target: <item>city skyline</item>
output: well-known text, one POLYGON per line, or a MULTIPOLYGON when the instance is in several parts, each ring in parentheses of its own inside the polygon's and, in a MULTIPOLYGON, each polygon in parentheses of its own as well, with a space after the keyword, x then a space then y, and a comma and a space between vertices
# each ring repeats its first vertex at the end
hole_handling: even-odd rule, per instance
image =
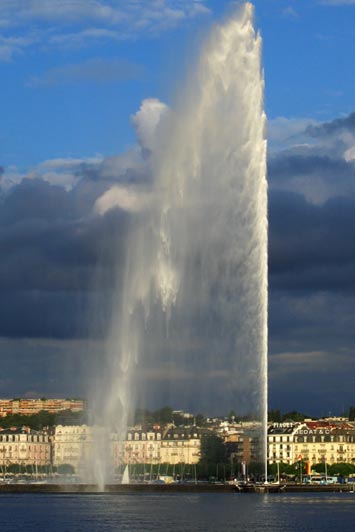
MULTIPOLYGON (((0 162, 1 207, 0 211, 1 265, 0 350, 4 369, 0 382, 0 395, 84 395, 92 374, 85 369, 100 363, 109 311, 109 296, 114 279, 114 261, 123 262, 125 229, 149 186, 149 159, 157 117, 178 99, 180 86, 208 29, 235 8, 236 1, 170 1, 122 2, 105 0, 68 2, 42 0, 26 3, 15 0, 0 6, 0 67, 3 74, 2 124, 0 162), (114 186, 115 194, 107 195, 114 186)), ((353 404, 355 288, 353 230, 354 224, 355 132, 353 56, 355 2, 336 0, 256 0, 256 24, 263 36, 269 150, 268 161, 270 245, 269 266, 269 408, 297 409, 315 416, 341 412, 353 404)), ((170 403, 167 373, 158 358, 155 367, 143 368, 141 378, 153 381, 157 395, 153 406, 170 403)), ((176 375, 182 389, 189 380, 188 373, 176 375)), ((180 349, 190 350, 182 341, 180 349)))

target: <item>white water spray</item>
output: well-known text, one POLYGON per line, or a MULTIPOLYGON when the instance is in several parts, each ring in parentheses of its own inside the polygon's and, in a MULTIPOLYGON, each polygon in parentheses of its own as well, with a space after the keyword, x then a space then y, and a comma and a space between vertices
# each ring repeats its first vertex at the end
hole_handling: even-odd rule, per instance
POLYGON ((144 376, 150 375, 151 388, 159 386, 159 374, 176 405, 183 395, 190 406, 217 405, 232 408, 240 415, 251 413, 262 423, 264 454, 266 450, 267 380, 267 201, 265 119, 263 107, 263 77, 261 67, 261 38, 253 29, 253 6, 248 2, 226 24, 215 27, 202 52, 198 67, 185 88, 174 113, 168 113, 160 127, 152 162, 154 179, 152 198, 148 208, 138 214, 128 242, 126 271, 119 308, 114 311, 109 346, 110 363, 103 392, 107 398, 104 409, 104 423, 124 436, 128 412, 144 383, 144 376), (137 378, 137 365, 142 368, 137 378))

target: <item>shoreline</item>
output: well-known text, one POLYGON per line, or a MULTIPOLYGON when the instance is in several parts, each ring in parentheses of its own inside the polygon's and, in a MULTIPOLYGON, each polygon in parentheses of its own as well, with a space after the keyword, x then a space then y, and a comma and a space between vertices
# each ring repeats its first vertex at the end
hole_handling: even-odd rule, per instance
POLYGON ((274 484, 266 485, 249 485, 243 486, 211 484, 131 484, 124 485, 118 484, 106 485, 104 490, 100 490, 98 486, 94 484, 12 484, 0 484, 0 493, 26 493, 59 494, 127 494, 150 493, 251 493, 259 494, 272 493, 347 493, 354 493, 353 484, 335 484, 323 486, 284 484, 279 486, 274 484))

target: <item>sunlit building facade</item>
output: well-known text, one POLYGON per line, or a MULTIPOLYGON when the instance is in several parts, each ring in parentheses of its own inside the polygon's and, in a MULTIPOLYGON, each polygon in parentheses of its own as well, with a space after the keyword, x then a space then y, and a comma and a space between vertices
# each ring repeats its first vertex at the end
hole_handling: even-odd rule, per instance
POLYGON ((36 414, 42 411, 46 411, 50 413, 56 413, 67 410, 74 412, 79 412, 87 409, 87 401, 82 399, 55 399, 57 398, 50 399, 42 398, 40 399, 17 398, 13 399, 0 399, 0 417, 5 417, 8 415, 18 414, 25 415, 31 415, 36 414))
POLYGON ((52 459, 52 449, 49 434, 43 431, 35 431, 23 426, 23 428, 11 428, 0 431, 0 463, 4 472, 8 466, 15 464, 22 466, 47 466, 51 465, 52 459))
POLYGON ((268 430, 268 461, 270 464, 280 462, 292 464, 298 461, 304 461, 309 462, 311 466, 320 463, 325 462, 329 465, 342 462, 355 463, 355 430, 353 425, 347 422, 331 422, 319 420, 321 421, 308 421, 300 423, 275 423, 270 426, 268 430))

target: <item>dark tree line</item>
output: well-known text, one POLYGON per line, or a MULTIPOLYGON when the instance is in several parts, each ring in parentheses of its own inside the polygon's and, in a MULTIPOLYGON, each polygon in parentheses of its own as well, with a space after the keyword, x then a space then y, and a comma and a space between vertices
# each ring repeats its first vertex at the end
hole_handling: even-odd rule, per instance
POLYGON ((12 414, 0 419, 0 427, 7 429, 13 427, 20 427, 24 426, 29 427, 34 430, 41 430, 45 427, 49 427, 60 424, 65 425, 74 425, 87 423, 87 414, 85 411, 81 412, 73 412, 68 410, 57 413, 50 413, 47 411, 42 411, 36 414, 30 415, 16 414, 12 414))

